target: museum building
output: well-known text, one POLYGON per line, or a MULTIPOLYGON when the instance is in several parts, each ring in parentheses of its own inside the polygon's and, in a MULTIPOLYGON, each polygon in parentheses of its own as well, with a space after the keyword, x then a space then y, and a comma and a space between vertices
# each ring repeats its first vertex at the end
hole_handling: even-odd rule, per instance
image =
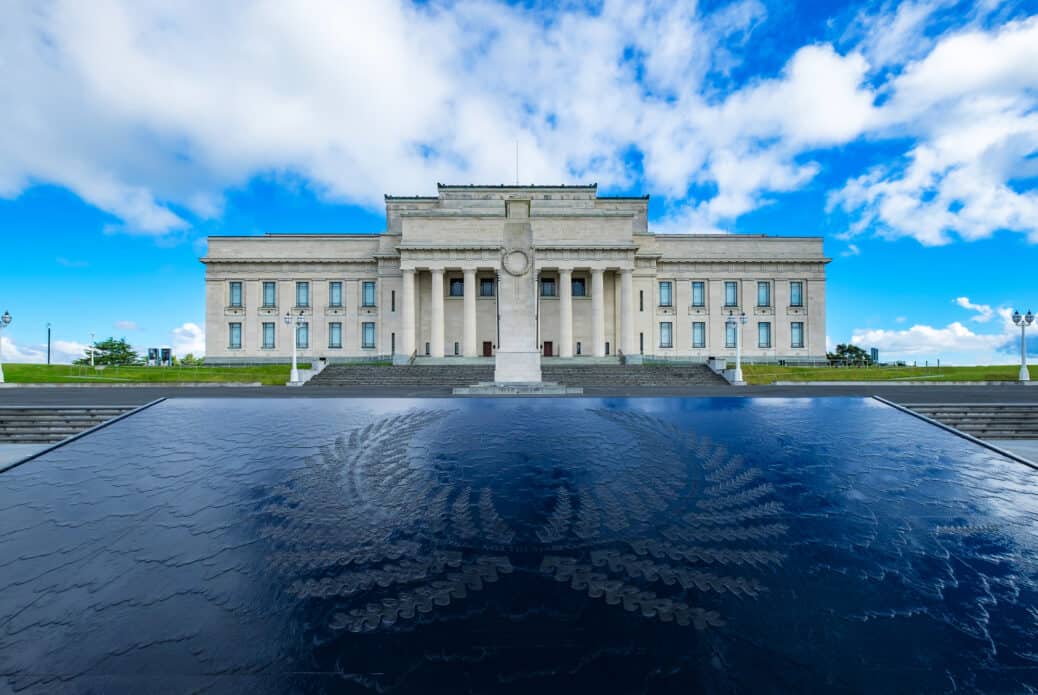
POLYGON ((462 362, 494 357, 513 299, 498 293, 501 272, 535 272, 537 349, 544 357, 593 362, 623 357, 696 361, 735 355, 737 337, 746 360, 799 362, 825 359, 825 265, 822 237, 654 234, 648 230, 648 197, 598 196, 596 186, 491 186, 439 184, 437 197, 386 197, 386 231, 375 234, 277 234, 262 236, 209 236, 206 265, 206 360, 213 364, 284 362, 291 356, 293 332, 300 360, 338 362, 369 360, 462 362), (519 201, 533 231, 533 249, 528 268, 512 269, 503 264, 502 229, 509 201, 519 201))

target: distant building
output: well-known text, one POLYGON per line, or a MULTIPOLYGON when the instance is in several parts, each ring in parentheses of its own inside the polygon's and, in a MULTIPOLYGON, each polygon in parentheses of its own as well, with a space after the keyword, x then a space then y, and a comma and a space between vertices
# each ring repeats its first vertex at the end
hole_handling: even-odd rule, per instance
POLYGON ((499 306, 511 298, 499 296, 497 279, 503 271, 501 240, 506 200, 527 200, 534 234, 534 254, 527 265, 538 275, 538 349, 545 356, 573 359, 624 355, 701 361, 735 354, 735 329, 725 325, 728 314, 745 312, 748 321, 740 328, 744 358, 755 361, 825 360, 825 258, 820 237, 775 237, 756 235, 654 235, 647 230, 648 197, 598 197, 596 186, 439 186, 437 197, 385 197, 387 230, 376 234, 210 236, 206 264, 206 362, 211 363, 285 362, 291 353, 292 328, 282 319, 289 310, 306 318, 295 337, 302 358, 335 361, 456 356, 492 358, 502 331, 499 306))

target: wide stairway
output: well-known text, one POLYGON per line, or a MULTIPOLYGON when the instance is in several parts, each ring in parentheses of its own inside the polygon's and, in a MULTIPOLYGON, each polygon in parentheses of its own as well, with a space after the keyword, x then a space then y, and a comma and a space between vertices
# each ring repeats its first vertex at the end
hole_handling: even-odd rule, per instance
POLYGON ((54 443, 107 421, 138 406, 84 406, 80 407, 12 406, 0 406, 0 443, 20 443, 31 444, 54 443))
POLYGON ((1038 404, 973 404, 901 404, 907 408, 981 439, 1038 439, 1038 404))
MULTIPOLYGON (((681 364, 624 365, 616 364, 587 364, 583 365, 548 365, 542 367, 542 380, 572 386, 595 388, 624 387, 650 387, 725 386, 727 382, 704 365, 681 364)), ((489 363, 485 365, 422 365, 400 366, 374 365, 330 365, 308 382, 307 386, 372 387, 453 387, 493 381, 495 368, 489 363)))

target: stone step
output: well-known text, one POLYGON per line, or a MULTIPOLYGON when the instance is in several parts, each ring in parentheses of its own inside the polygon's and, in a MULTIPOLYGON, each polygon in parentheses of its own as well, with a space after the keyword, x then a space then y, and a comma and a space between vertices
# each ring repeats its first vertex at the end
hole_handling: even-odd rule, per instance
POLYGON ((64 406, 56 407, 34 406, 2 406, 0 410, 0 443, 50 443, 57 442, 101 424, 138 406, 86 406, 80 407, 64 406))

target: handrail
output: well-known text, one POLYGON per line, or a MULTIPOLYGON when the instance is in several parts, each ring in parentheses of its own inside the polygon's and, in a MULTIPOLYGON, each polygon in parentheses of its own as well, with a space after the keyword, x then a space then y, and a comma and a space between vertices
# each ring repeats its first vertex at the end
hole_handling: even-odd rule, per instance
POLYGON ((415 349, 409 357, 408 366, 412 366, 416 360, 417 356, 417 349, 415 349))

